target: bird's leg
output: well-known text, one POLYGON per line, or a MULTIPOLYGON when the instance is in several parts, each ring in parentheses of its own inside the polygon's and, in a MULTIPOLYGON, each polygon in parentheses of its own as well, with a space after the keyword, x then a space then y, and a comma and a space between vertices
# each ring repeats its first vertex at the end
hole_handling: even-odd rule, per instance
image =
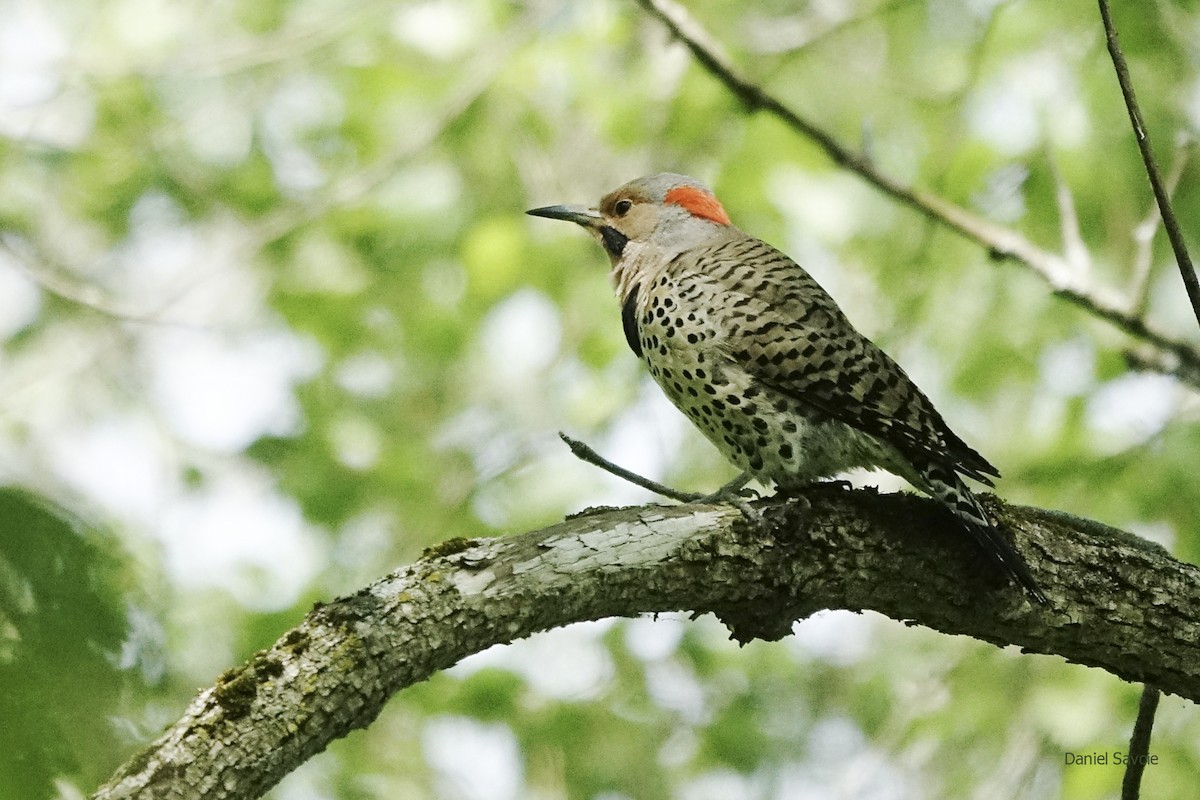
POLYGON ((762 516, 751 507, 741 493, 745 485, 751 478, 750 473, 743 473, 711 494, 703 494, 678 491, 622 467, 604 458, 588 445, 567 435, 560 431, 559 436, 565 442, 576 457, 627 481, 657 494, 685 503, 715 503, 726 502, 737 508, 747 520, 756 525, 762 522, 762 516))
POLYGON ((751 480, 752 476, 749 472, 743 472, 714 492, 706 495, 695 495, 691 502, 712 503, 727 502, 734 498, 744 498, 744 492, 750 492, 757 498, 757 492, 752 489, 744 490, 745 485, 751 480))
POLYGON ((744 492, 749 491, 757 498, 757 491, 744 489, 745 485, 751 480, 752 476, 749 472, 743 472, 714 492, 707 495, 697 495, 689 502, 704 503, 728 503, 738 509, 746 520, 755 526, 761 526, 763 522, 763 517, 758 511, 751 507, 744 496, 744 492))

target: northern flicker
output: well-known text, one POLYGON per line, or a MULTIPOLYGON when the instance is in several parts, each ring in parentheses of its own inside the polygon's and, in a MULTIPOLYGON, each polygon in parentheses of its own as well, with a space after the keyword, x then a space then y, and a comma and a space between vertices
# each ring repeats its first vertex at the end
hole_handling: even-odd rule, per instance
POLYGON ((590 232, 609 254, 626 340, 668 397, 734 465, 766 485, 773 483, 785 491, 855 468, 882 469, 899 475, 946 506, 994 564, 1018 582, 1037 602, 1047 602, 1030 570, 965 483, 965 476, 990 486, 999 471, 956 435, 900 366, 853 327, 831 296, 802 268, 782 252, 734 227, 723 207, 706 185, 685 176, 667 173, 636 179, 603 197, 598 208, 556 205, 530 210, 531 215, 575 222, 590 232))

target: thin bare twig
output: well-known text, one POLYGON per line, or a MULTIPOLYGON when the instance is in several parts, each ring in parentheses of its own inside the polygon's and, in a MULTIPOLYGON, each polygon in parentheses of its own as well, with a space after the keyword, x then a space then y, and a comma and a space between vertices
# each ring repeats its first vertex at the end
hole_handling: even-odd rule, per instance
POLYGON ((1157 687, 1146 684, 1140 699, 1138 715, 1131 738, 1127 755, 1128 759, 1122 783, 1121 800, 1139 800, 1141 779, 1149 758, 1149 747, 1154 718, 1161 693, 1157 687))
POLYGON ((678 491, 633 472, 610 461, 601 456, 587 444, 571 437, 560 431, 559 436, 569 447, 573 455, 585 462, 601 468, 613 475, 659 495, 685 503, 703 499, 703 495, 678 491))
POLYGON ((719 81, 751 111, 763 111, 774 116, 822 148, 833 162, 935 222, 986 248, 994 257, 1011 259, 1033 271, 1048 284, 1055 295, 1110 323, 1162 352, 1166 360, 1181 364, 1180 375, 1200 375, 1200 350, 1187 342, 1173 338, 1153 328, 1141 316, 1129 312, 1126 301, 1113 290, 1094 286, 1079 286, 1063 258, 1043 250, 1015 231, 982 218, 929 192, 907 186, 879 170, 869 159, 844 147, 830 134, 797 113, 739 72, 719 51, 709 34, 675 0, 637 0, 645 10, 660 21, 689 49, 700 65, 719 81))
POLYGON ((1163 225, 1175 255, 1182 279, 1198 323, 1200 323, 1200 283, 1190 259, 1182 233, 1171 206, 1170 194, 1162 180, 1136 99, 1130 75, 1118 42, 1118 35, 1112 20, 1107 0, 1098 0, 1100 13, 1103 21, 1108 49, 1112 60, 1134 133, 1156 201, 1162 215, 1163 225))
MULTIPOLYGON (((568 446, 576 457, 640 487, 683 503, 726 503, 738 509, 748 521, 757 524, 762 523, 762 515, 747 502, 742 490, 751 479, 749 472, 744 472, 710 494, 691 493, 678 491, 622 467, 602 457, 586 444, 559 431, 559 436, 568 446)), ((752 496, 758 497, 754 490, 744 490, 752 496)))

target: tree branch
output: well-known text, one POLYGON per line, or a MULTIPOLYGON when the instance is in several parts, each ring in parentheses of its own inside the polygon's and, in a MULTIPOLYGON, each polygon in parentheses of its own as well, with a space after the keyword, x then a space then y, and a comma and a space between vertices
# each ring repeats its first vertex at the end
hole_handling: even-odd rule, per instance
POLYGON ((935 222, 986 248, 994 257, 1010 259, 1028 268, 1047 283, 1057 296, 1106 321, 1162 353, 1159 357, 1142 360, 1148 367, 1158 363, 1177 363, 1181 366, 1171 374, 1200 386, 1192 377, 1200 374, 1200 349, 1186 341, 1175 339, 1153 328, 1111 289, 1081 284, 1063 258, 1042 249, 1017 232, 980 217, 932 193, 907 186, 878 169, 870 160, 842 145, 831 134, 804 117, 737 71, 705 30, 675 0, 637 0, 642 7, 661 22, 688 48, 699 64, 739 99, 750 112, 762 111, 776 117, 793 130, 818 145, 833 162, 935 222))
POLYGON ((1200 323, 1200 283, 1190 259, 1182 233, 1172 207, 1169 192, 1162 179, 1136 98, 1129 72, 1119 45, 1117 32, 1113 23, 1107 0, 1097 0, 1105 31, 1108 51, 1113 62, 1118 81, 1148 177, 1162 217, 1163 224, 1176 259, 1187 294, 1198 323, 1200 323))
POLYGON ((953 518, 928 499, 822 486, 804 493, 805 502, 755 504, 770 521, 770 532, 749 524, 730 506, 649 506, 588 512, 545 529, 507 538, 453 539, 358 593, 315 608, 301 624, 197 696, 181 719, 98 790, 95 799, 204 797, 219 800, 256 797, 333 740, 372 722, 391 694, 496 643, 582 620, 686 609, 717 614, 739 641, 782 638, 795 621, 823 608, 871 609, 904 621, 1038 653, 1051 653, 1195 700, 1200 699, 1200 569, 1174 560, 1165 551, 1128 534, 1072 516, 986 500, 1009 529, 1054 605, 1036 609, 1016 589, 1002 582, 967 543, 953 518))

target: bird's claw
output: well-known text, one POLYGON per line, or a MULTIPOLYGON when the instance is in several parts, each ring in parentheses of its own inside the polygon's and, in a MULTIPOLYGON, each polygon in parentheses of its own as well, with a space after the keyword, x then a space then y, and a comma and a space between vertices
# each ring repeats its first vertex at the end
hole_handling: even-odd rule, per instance
POLYGON ((753 507, 744 499, 739 495, 729 498, 727 502, 734 506, 750 524, 761 529, 765 524, 763 514, 753 507))
POLYGON ((718 503, 730 503, 740 500, 759 500, 762 496, 759 491, 751 487, 745 487, 738 489, 730 489, 726 486, 718 490, 708 494, 697 496, 688 502, 713 504, 718 503))
POLYGON ((748 501, 759 499, 760 495, 758 491, 745 485, 751 477, 748 473, 743 473, 714 492, 704 495, 696 495, 688 502, 705 504, 726 503, 732 505, 740 511, 742 515, 747 521, 756 526, 761 526, 764 521, 761 513, 752 507, 748 501))

